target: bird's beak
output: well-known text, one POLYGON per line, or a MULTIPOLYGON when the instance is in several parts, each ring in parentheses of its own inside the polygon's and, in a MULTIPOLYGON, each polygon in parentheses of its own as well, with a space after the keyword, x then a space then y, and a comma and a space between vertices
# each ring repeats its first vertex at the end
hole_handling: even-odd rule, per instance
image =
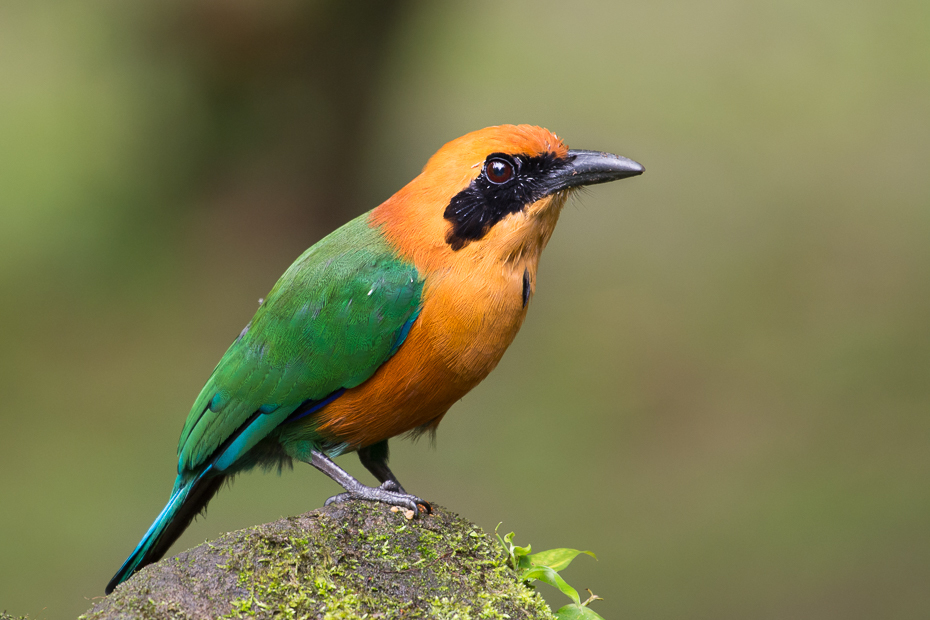
POLYGON ((552 193, 574 187, 608 182, 642 174, 645 170, 642 165, 630 159, 609 153, 584 150, 569 150, 566 164, 559 167, 547 178, 547 193, 552 193))

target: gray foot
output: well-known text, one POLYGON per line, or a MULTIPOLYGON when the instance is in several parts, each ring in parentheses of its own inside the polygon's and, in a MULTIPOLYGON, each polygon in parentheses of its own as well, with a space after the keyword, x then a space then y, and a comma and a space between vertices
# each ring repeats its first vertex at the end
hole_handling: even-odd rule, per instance
POLYGON ((431 505, 427 502, 416 496, 395 490, 395 483, 388 481, 377 487, 370 487, 362 485, 350 491, 338 494, 327 499, 324 505, 343 502, 354 499, 384 503, 413 511, 416 515, 422 512, 428 514, 432 513, 431 505))
POLYGON ((432 514, 431 504, 416 496, 406 493, 396 479, 390 479, 383 481, 379 487, 371 487, 364 485, 340 468, 322 452, 313 451, 311 464, 325 473, 344 488, 345 492, 329 498, 324 505, 353 499, 357 499, 384 503, 410 510, 415 514, 422 512, 432 514))

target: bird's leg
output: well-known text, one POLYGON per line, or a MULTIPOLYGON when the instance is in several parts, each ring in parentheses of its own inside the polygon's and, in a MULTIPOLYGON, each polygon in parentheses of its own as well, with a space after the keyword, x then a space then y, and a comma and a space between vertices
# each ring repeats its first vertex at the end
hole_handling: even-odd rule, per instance
POLYGON ((388 444, 388 440, 384 441, 362 448, 357 451, 360 461, 364 467, 382 483, 380 488, 394 491, 405 494, 406 492, 395 476, 388 466, 389 451, 388 444))
POLYGON ((342 486, 347 491, 329 498, 325 503, 325 505, 350 499, 357 499, 380 502, 412 510, 417 515, 422 508, 426 513, 431 513, 431 507, 429 503, 413 495, 380 487, 370 487, 361 483, 337 465, 329 458, 321 452, 314 450, 311 453, 311 464, 342 486))

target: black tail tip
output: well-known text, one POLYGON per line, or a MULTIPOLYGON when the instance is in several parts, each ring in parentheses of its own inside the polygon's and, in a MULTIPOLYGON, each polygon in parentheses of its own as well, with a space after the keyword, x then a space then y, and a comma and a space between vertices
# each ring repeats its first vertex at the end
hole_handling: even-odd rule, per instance
POLYGON ((110 595, 115 590, 117 586, 129 579, 134 574, 135 570, 127 571, 128 560, 111 579, 105 587, 105 594, 110 595))
POLYGON ((110 581, 105 588, 105 594, 110 595, 114 591, 116 587, 121 581, 116 577, 110 580, 110 581))

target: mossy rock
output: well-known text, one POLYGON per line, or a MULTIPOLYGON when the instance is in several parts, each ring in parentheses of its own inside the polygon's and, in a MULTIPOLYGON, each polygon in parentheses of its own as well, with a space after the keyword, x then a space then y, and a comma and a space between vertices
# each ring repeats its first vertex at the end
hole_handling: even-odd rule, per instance
POLYGON ((554 618, 540 595, 520 582, 507 564, 499 544, 479 527, 436 505, 433 514, 411 520, 381 504, 352 501, 228 534, 143 569, 80 618, 85 620, 118 619, 256 618, 456 618, 461 620, 485 618, 554 618))

